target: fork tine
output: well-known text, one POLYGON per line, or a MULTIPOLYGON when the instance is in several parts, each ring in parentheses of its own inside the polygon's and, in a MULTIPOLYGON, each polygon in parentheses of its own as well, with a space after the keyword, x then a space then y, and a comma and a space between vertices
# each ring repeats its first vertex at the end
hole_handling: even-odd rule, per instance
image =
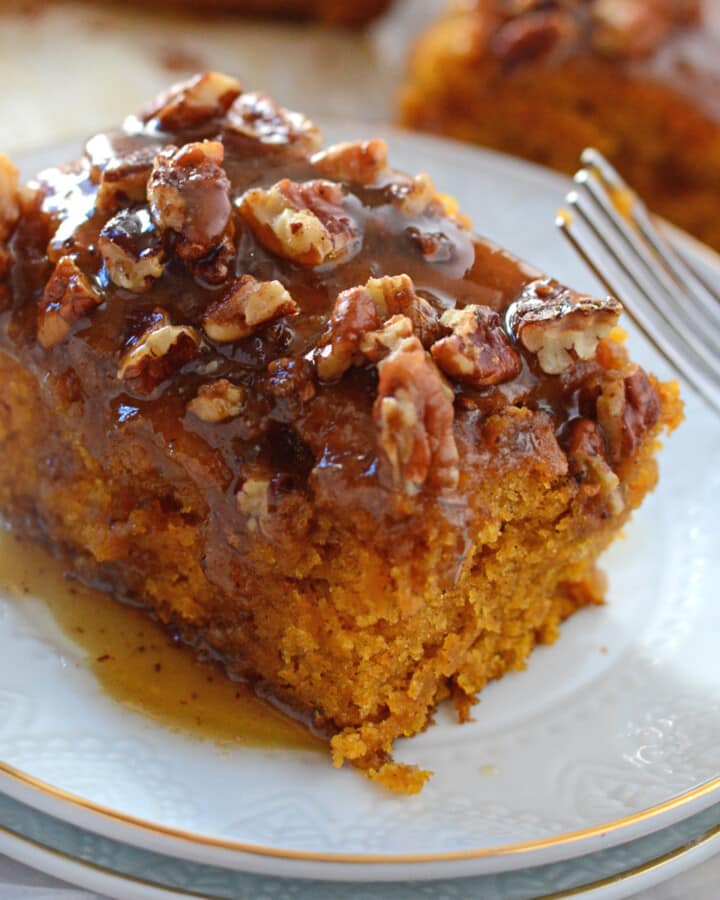
POLYGON ((576 174, 575 180, 581 190, 585 190, 610 231, 597 225, 607 239, 611 235, 627 242, 632 259, 636 259, 642 266, 647 293, 654 298, 656 306, 668 323, 678 330, 708 364, 720 373, 720 360, 717 349, 720 344, 720 326, 712 319, 704 315, 704 310, 700 310, 701 328, 689 327, 687 323, 687 304, 682 302, 683 291, 666 270, 657 266, 655 257, 625 218, 621 215, 608 197, 604 187, 584 168, 576 174), (697 346, 698 339, 703 346, 697 346))
MULTIPOLYGON (((636 246, 627 243, 621 229, 616 227, 615 217, 605 216, 600 222, 593 212, 600 208, 602 212, 606 212, 604 208, 580 203, 580 195, 574 190, 567 198, 569 205, 575 209, 603 246, 634 284, 641 295, 649 301, 649 308, 656 313, 654 325, 657 330, 662 321, 669 330, 668 339, 685 358, 694 358, 696 367, 713 375, 720 380, 720 356, 698 341, 697 334, 686 322, 686 311, 681 309, 673 315, 674 298, 647 267, 637 266, 636 246)), ((633 295, 631 305, 639 303, 639 298, 633 295)))
POLYGON ((659 232, 644 202, 629 186, 610 163, 595 148, 586 148, 581 155, 581 162, 594 171, 626 209, 623 210, 634 223, 654 253, 656 258, 666 267, 681 286, 694 296, 705 311, 716 323, 720 324, 720 292, 711 286, 703 276, 659 232))
POLYGON ((709 375, 704 368, 698 368, 693 361, 683 359, 684 353, 678 349, 666 330, 658 330, 654 320, 652 302, 647 298, 643 298, 645 302, 637 302, 639 296, 630 279, 617 262, 610 257, 600 238, 590 231, 590 241, 587 235, 581 240, 575 217, 562 209, 556 219, 556 224, 590 269, 612 294, 623 301, 628 314, 649 341, 677 374, 686 380, 720 415, 720 392, 717 379, 709 375), (633 302, 628 304, 624 297, 633 296, 633 302), (593 244, 593 253, 587 249, 588 244, 593 244), (683 366, 678 366, 678 359, 683 360, 683 366))

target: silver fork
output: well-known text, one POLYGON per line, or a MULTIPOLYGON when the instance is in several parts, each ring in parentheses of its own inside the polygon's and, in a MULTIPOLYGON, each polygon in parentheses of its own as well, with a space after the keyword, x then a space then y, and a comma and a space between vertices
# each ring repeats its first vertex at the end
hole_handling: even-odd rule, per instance
POLYGON ((568 209, 559 210, 556 223, 583 259, 609 291, 620 300, 633 321, 679 375, 683 377, 720 413, 720 294, 659 231, 642 201, 598 151, 590 147, 581 154, 582 167, 574 177, 575 188, 565 196, 568 209))

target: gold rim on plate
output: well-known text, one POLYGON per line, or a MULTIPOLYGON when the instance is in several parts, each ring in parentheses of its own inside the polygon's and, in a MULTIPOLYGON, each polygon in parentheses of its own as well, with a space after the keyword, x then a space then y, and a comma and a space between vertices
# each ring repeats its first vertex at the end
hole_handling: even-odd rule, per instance
MULTIPOLYGON (((650 873, 680 858, 690 851, 701 848, 710 844, 720 837, 720 824, 711 827, 697 837, 661 855, 619 872, 573 888, 538 896, 536 900, 562 900, 607 887, 650 873)), ((173 895, 210 900, 225 900, 218 896, 214 897, 186 889, 155 882, 103 866, 98 863, 75 856, 19 833, 4 825, 0 825, 0 833, 42 852, 98 873, 145 887, 167 891, 171 891, 173 895)))
POLYGON ((114 822, 166 838, 177 839, 193 844, 261 856, 312 862, 366 864, 395 864, 445 862, 507 856, 573 844, 591 837, 601 837, 682 807, 693 801, 720 791, 720 775, 680 795, 636 813, 602 824, 548 838, 474 849, 422 854, 336 854, 278 848, 252 844, 236 840, 216 838, 154 823, 104 806, 48 784, 1 761, 0 777, 4 777, 42 794, 114 822))

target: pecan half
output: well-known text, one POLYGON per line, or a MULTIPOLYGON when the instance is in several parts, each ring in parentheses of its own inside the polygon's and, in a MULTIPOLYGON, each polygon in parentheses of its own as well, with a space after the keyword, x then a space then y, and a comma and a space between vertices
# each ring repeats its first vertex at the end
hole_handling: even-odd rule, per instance
POLYGON ((225 296, 212 303, 208 309, 202 323, 205 331, 212 340, 221 343, 227 343, 242 339, 254 333, 257 329, 285 316, 298 314, 299 308, 283 285, 278 281, 261 282, 249 275, 244 275, 235 282, 225 296))
POLYGON ((179 257, 187 261, 195 262, 218 250, 231 235, 232 229, 230 192, 231 185, 222 167, 224 149, 221 143, 213 141, 186 144, 181 148, 161 151, 157 156, 147 185, 147 197, 153 219, 161 230, 177 233, 175 249, 179 257))
POLYGON ((407 274, 369 279, 365 286, 375 305, 381 321, 393 315, 405 315, 411 320, 414 332, 427 349, 440 335, 440 327, 437 313, 433 306, 424 298, 416 294, 412 279, 407 274))
POLYGON ((375 184, 388 167, 388 150, 386 142, 381 139, 372 139, 367 141, 344 142, 333 145, 313 156, 311 161, 321 175, 337 180, 367 185, 375 184))
POLYGON ((513 379, 519 374, 521 367, 520 356, 512 346, 503 329, 498 314, 487 306, 470 305, 462 309, 450 309, 445 311, 440 320, 442 325, 451 330, 451 334, 434 343, 431 348, 432 357, 440 369, 453 378, 476 387, 498 384, 513 379))
POLYGON ((454 410, 452 400, 442 379, 419 340, 413 337, 400 342, 396 349, 378 364, 378 393, 373 410, 380 448, 389 468, 392 487, 409 495, 417 493, 425 486, 438 489, 456 487, 459 477, 459 457, 454 436, 454 410))
POLYGON ((217 72, 208 72, 194 76, 190 80, 175 85, 167 92, 159 96, 141 115, 142 122, 155 122, 162 131, 178 131, 203 124, 226 113, 235 99, 240 95, 242 88, 235 79, 217 72))
POLYGON ((379 328, 365 333, 360 339, 359 348, 362 354, 369 360, 376 363, 383 359, 398 347, 402 341, 413 336, 413 324, 407 316, 399 315, 394 315, 379 328))
POLYGON ((141 391, 148 394, 171 374, 197 355, 201 341, 197 330, 189 326, 171 324, 171 320, 164 310, 156 308, 148 325, 127 347, 120 359, 116 377, 125 380, 137 379, 141 391))
POLYGON ((164 269, 164 253, 162 239, 146 208, 137 208, 122 211, 108 221, 101 231, 98 240, 98 246, 112 282, 122 288, 139 293, 148 290, 155 279, 161 277, 164 269))
POLYGON ((147 146, 134 150, 125 156, 111 159, 103 169, 100 175, 100 182, 96 198, 96 208, 101 212, 115 213, 122 207, 145 202, 148 180, 158 151, 156 147, 147 146))
POLYGON ((333 381, 338 379, 353 365, 364 361, 358 348, 363 335, 377 328, 380 324, 380 319, 373 299, 364 287, 358 286, 341 292, 336 299, 326 330, 320 340, 314 357, 317 374, 322 381, 333 381))
POLYGON ((650 55, 661 45, 668 35, 673 23, 673 18, 668 9, 663 9, 663 4, 651 3, 646 0, 593 0, 589 7, 594 25, 591 38, 593 49, 604 55, 614 57, 640 58, 650 55))
POLYGON ((282 150, 284 154, 301 158, 308 156, 321 146, 322 136, 318 128, 302 114, 285 109, 264 92, 242 93, 227 111, 223 131, 223 140, 236 154, 244 150, 249 155, 256 153, 259 147, 265 150, 282 150))
POLYGON ((340 185, 328 181, 320 180, 297 183, 284 179, 268 189, 251 189, 243 196, 240 211, 259 241, 269 250, 302 266, 314 267, 329 262, 346 261, 358 252, 362 242, 358 225, 344 209, 345 195, 340 185))
POLYGON ((614 515, 620 514, 624 508, 624 502, 618 476, 613 471, 606 458, 605 443, 596 423, 588 419, 576 419, 571 423, 567 439, 567 451, 570 473, 591 490, 595 491, 606 501, 609 511, 614 515))
POLYGON ((621 373, 610 374, 604 381, 596 405, 597 420, 605 435, 611 462, 616 464, 632 456, 650 431, 658 422, 661 410, 659 398, 647 374, 638 366, 628 376, 621 373))
POLYGON ((46 349, 51 349, 63 341, 70 332, 72 325, 102 303, 102 299, 92 286, 87 276, 80 270, 72 257, 66 256, 60 258, 44 289, 38 320, 37 340, 46 349))
POLYGON ((20 212, 19 172, 15 166, 8 157, 0 153, 0 243, 6 241, 10 236, 18 219, 20 212))
POLYGON ((219 379, 200 387, 196 396, 188 402, 186 409, 204 422, 215 423, 222 422, 239 415, 243 408, 247 397, 247 391, 242 385, 236 385, 225 379, 219 379))
POLYGON ((590 359, 595 355, 598 341, 607 336, 616 323, 622 310, 621 304, 613 298, 598 299, 578 294, 550 279, 533 282, 525 287, 519 299, 510 304, 505 315, 506 329, 511 336, 530 352, 536 354, 541 368, 546 374, 558 374, 568 369, 573 363, 572 351, 581 359, 590 359))

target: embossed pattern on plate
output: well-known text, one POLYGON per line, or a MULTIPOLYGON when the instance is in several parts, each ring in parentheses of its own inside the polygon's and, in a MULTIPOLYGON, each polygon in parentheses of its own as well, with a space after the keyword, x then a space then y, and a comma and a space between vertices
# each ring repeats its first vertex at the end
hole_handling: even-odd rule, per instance
MULTIPOLYGON (((442 708, 435 728, 398 746, 398 758, 433 769, 435 776, 420 797, 390 797, 351 771, 334 772, 323 757, 295 751, 222 750, 161 728, 106 699, 82 664, 81 655, 34 606, 0 599, 0 710, 0 761, 92 804, 150 823, 150 829, 99 814, 31 787, 5 772, 0 785, 23 800, 96 831, 195 859, 256 871, 333 878, 384 878, 428 877, 495 871, 567 858, 648 833, 705 807, 720 795, 720 667, 717 663, 720 606, 716 601, 720 573, 717 510, 720 499, 720 422, 686 389, 688 420, 668 442, 661 459, 661 483, 603 562, 611 578, 607 606, 581 612, 566 624, 556 646, 536 650, 525 672, 510 675, 483 691, 475 722, 458 728, 442 708)), ((552 229, 553 212, 567 185, 562 178, 525 163, 443 141, 387 131, 393 161, 402 168, 430 171, 441 190, 457 194, 480 230, 579 288, 597 289, 552 229)), ((668 373, 641 340, 630 337, 635 357, 662 376, 668 373)), ((335 124, 326 129, 331 140, 363 136, 368 127, 335 124)), ((59 158, 52 152, 26 161, 30 170, 59 158)))

